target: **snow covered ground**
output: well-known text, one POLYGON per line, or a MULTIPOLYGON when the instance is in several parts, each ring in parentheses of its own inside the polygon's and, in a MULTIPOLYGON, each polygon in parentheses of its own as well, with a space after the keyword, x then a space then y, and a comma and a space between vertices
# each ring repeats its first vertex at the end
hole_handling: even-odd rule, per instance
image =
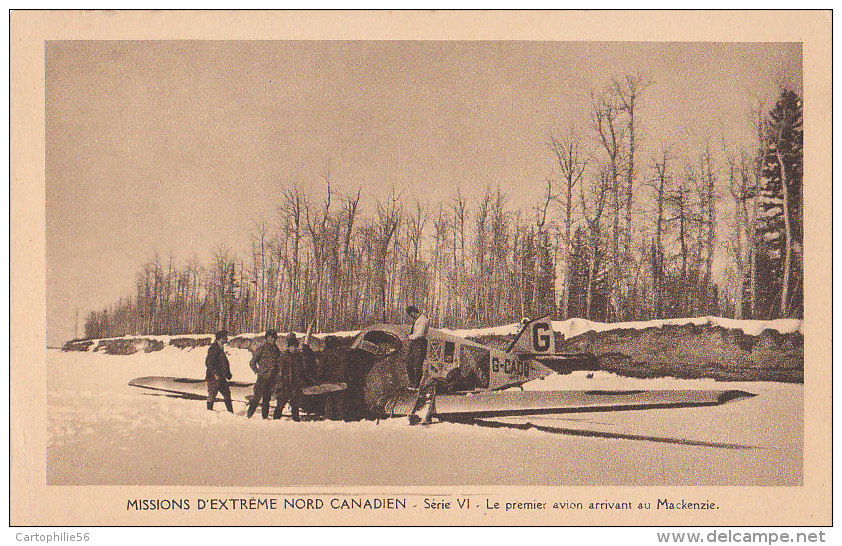
MULTIPOLYGON (((392 485, 801 485, 803 477, 803 385, 776 383, 723 383, 710 380, 628 379, 603 372, 553 376, 526 385, 527 389, 626 389, 659 388, 739 389, 758 394, 755 398, 715 407, 623 412, 605 412, 513 418, 498 421, 521 425, 527 422, 556 429, 558 433, 442 423, 427 427, 407 427, 403 419, 359 423, 264 421, 226 413, 220 402, 213 413, 206 410, 204 402, 172 398, 128 386, 130 380, 147 374, 203 378, 206 348, 182 349, 167 346, 161 351, 124 356, 48 350, 48 414, 47 483, 53 485, 212 485, 217 486, 392 485)), ((234 379, 252 381, 247 350, 228 348, 234 379)))

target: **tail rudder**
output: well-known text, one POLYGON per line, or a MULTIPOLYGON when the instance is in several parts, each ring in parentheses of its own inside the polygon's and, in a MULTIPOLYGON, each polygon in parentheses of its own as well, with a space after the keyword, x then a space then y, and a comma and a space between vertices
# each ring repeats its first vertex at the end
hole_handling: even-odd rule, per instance
POLYGON ((521 329, 518 335, 508 348, 506 352, 524 353, 540 355, 545 354, 555 354, 556 350, 555 337, 551 322, 548 315, 540 318, 531 320, 524 319, 521 329))

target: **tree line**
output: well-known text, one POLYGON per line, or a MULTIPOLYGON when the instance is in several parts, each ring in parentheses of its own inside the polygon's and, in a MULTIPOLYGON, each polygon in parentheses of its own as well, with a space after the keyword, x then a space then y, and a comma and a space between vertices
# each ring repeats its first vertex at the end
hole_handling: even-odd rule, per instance
POLYGON ((234 332, 261 331, 268 327, 301 331, 313 322, 317 332, 355 329, 373 322, 403 321, 405 305, 412 303, 426 310, 433 327, 481 327, 549 314, 558 319, 578 317, 606 322, 706 315, 763 319, 803 316, 802 99, 793 91, 784 88, 770 111, 758 106, 749 121, 756 137, 750 148, 736 149, 723 134, 722 142, 693 151, 668 147, 642 155, 640 105, 654 83, 642 75, 614 78, 604 90, 592 93, 588 127, 550 132, 544 144, 554 165, 539 199, 526 211, 511 207, 509 190, 491 185, 470 197, 457 187, 447 201, 432 203, 406 199, 393 189, 385 198, 364 198, 360 188, 348 194, 336 190, 328 169, 322 175, 320 196, 291 183, 282 189, 273 218, 254 221, 249 252, 242 256, 220 246, 208 264, 194 259, 183 265, 154 255, 136 275, 134 294, 85 317, 85 336, 93 338, 132 334, 205 333, 224 328, 234 332))

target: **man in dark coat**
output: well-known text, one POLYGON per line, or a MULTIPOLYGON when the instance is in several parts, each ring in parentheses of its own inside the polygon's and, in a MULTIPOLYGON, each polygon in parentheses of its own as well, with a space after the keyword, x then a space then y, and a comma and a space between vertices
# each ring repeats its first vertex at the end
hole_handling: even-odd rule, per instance
POLYGON ((287 348, 280 357, 279 374, 275 388, 276 400, 276 405, 273 415, 273 419, 280 419, 285 406, 289 401, 293 421, 300 421, 299 412, 302 395, 301 391, 304 380, 304 366, 302 354, 298 347, 298 339, 292 331, 287 338, 287 348))
POLYGON ((277 379, 280 354, 280 350, 276 344, 277 332, 270 328, 265 335, 265 342, 254 353, 249 364, 252 370, 258 375, 254 387, 254 394, 248 406, 247 417, 250 418, 256 410, 257 406, 261 404, 262 418, 268 420, 270 403, 274 386, 277 379))
POLYGON ((227 411, 233 413, 232 401, 228 382, 232 377, 230 370, 230 365, 224 350, 224 344, 227 342, 228 334, 224 329, 215 334, 215 340, 209 348, 205 362, 206 366, 206 379, 208 390, 207 410, 212 410, 217 393, 222 394, 227 411))
MULTIPOLYGON (((347 359, 347 352, 341 347, 339 339, 334 336, 325 336, 324 341, 324 349, 318 359, 318 377, 320 383, 345 383, 350 386, 350 382, 346 375, 347 359)), ((345 419, 349 417, 349 413, 346 408, 347 389, 340 391, 323 394, 325 416, 331 420, 345 419)))

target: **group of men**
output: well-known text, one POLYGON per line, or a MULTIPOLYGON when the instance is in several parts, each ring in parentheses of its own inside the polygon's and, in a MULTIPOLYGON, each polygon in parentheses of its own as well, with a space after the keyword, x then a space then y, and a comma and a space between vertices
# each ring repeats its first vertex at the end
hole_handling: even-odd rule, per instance
MULTIPOLYGON (((293 421, 298 421, 303 385, 314 383, 309 372, 315 369, 315 356, 310 347, 309 330, 300 347, 298 337, 292 332, 286 337, 285 350, 281 350, 277 344, 278 334, 274 329, 268 329, 264 337, 265 341, 254 352, 249 364, 257 376, 254 386, 254 393, 248 405, 247 416, 251 417, 260 405, 263 419, 268 419, 271 401, 274 395, 276 402, 273 418, 280 420, 284 406, 289 402, 293 421)), ((419 387, 419 405, 424 397, 430 394, 425 387, 429 388, 427 375, 423 365, 426 357, 427 347, 428 318, 414 306, 409 305, 405 310, 413 322, 407 345, 406 360, 407 374, 411 385, 419 387)), ((228 340, 228 332, 223 330, 216 333, 214 343, 210 346, 206 359, 206 379, 208 390, 207 408, 212 411, 217 394, 221 394, 227 410, 234 413, 228 381, 233 377, 224 347, 228 340)), ((335 377, 326 379, 337 381, 343 380, 345 372, 341 363, 331 361, 331 349, 333 345, 330 335, 325 341, 327 350, 322 352, 321 367, 337 368, 333 370, 335 377)), ((329 417, 338 418, 343 414, 343 398, 339 396, 326 396, 325 409, 329 417)), ((431 395, 435 395, 434 385, 431 395)))
MULTIPOLYGON (((291 332, 286 339, 286 347, 283 352, 277 345, 278 333, 270 328, 264 335, 265 342, 253 353, 249 366, 258 375, 254 387, 254 393, 247 408, 247 417, 251 418, 260 404, 263 419, 268 419, 271 400, 274 395, 276 402, 273 418, 280 420, 284 406, 289 402, 293 421, 300 421, 299 410, 302 393, 302 388, 307 378, 305 365, 313 366, 313 353, 306 340, 301 350, 297 336, 291 332)), ((217 393, 222 395, 227 410, 233 413, 233 409, 228 381, 232 378, 229 362, 224 350, 224 345, 228 339, 228 333, 223 330, 216 333, 214 342, 209 349, 206 359, 206 378, 208 389, 207 409, 212 410, 217 393)))

